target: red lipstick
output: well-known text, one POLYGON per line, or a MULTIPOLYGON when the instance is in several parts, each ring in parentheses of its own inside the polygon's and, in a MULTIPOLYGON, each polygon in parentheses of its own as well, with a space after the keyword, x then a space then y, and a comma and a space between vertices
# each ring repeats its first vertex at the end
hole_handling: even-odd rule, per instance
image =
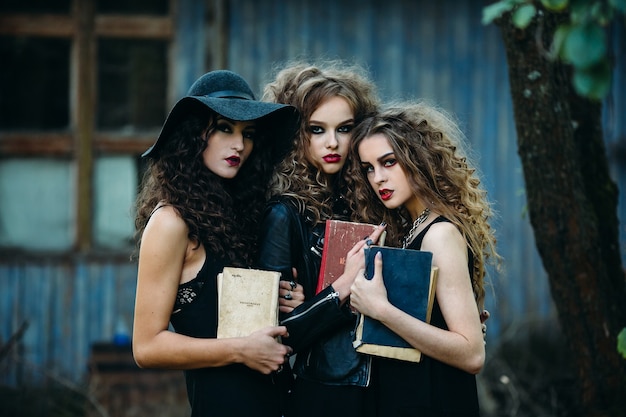
POLYGON ((325 156, 324 155, 323 160, 327 163, 338 163, 340 162, 342 158, 341 155, 337 154, 329 154, 325 156))
POLYGON ((389 200, 392 196, 393 195, 393 191, 388 189, 380 189, 379 192, 379 194, 382 200, 385 201, 389 200))
POLYGON ((229 166, 234 167, 239 166, 241 162, 241 158, 238 156, 234 155, 225 159, 229 166))

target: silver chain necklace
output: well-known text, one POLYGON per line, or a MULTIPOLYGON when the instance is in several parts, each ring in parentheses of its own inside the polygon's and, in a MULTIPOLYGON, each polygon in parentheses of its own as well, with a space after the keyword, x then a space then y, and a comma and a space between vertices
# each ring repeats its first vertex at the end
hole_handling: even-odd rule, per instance
POLYGON ((404 237, 403 242, 403 248, 404 250, 413 239, 417 229, 428 217, 430 213, 430 210, 427 206, 422 212, 416 219, 413 224, 408 234, 404 237))

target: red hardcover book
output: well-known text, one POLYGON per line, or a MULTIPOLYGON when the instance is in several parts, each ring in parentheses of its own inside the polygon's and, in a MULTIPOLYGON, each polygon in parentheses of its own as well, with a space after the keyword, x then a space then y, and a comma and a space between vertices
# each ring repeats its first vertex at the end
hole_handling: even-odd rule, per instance
POLYGON ((321 266, 317 284, 316 293, 320 292, 341 276, 344 270, 347 254, 357 242, 368 236, 375 230, 377 226, 372 224, 352 222, 336 220, 327 220, 325 227, 324 244, 322 254, 321 266))

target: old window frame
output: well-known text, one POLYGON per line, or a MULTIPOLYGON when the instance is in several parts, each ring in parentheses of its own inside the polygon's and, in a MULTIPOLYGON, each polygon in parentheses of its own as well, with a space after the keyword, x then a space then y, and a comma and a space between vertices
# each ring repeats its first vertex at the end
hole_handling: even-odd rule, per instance
POLYGON ((170 0, 169 13, 163 16, 153 15, 96 14, 96 0, 73 0, 69 15, 24 13, 12 14, 0 14, 0 34, 14 36, 53 37, 69 39, 71 43, 71 57, 69 66, 70 89, 69 130, 65 133, 41 131, 33 132, 12 132, 0 131, 0 152, 5 158, 29 156, 36 157, 71 158, 76 165, 74 182, 76 190, 76 235, 74 250, 80 252, 89 252, 93 245, 93 218, 94 196, 92 192, 94 177, 94 157, 101 154, 112 155, 139 155, 152 144, 155 132, 99 132, 95 124, 97 96, 96 79, 98 71, 97 52, 98 39, 107 38, 160 40, 167 43, 167 102, 171 104, 174 91, 172 64, 172 51, 175 39, 175 12, 177 8, 177 0, 170 0))

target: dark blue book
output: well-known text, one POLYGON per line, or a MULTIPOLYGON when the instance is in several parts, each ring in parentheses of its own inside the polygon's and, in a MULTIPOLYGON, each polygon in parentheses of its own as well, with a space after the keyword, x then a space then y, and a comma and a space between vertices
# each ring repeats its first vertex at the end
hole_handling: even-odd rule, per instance
MULTIPOLYGON (((365 249, 365 277, 371 279, 374 274, 374 258, 377 252, 382 252, 383 268, 383 278, 390 303, 407 313, 425 322, 429 322, 433 306, 437 275, 437 267, 432 267, 432 253, 426 251, 376 246, 365 249)), ((357 328, 354 346, 358 352, 385 357, 415 362, 419 362, 421 358, 421 353, 407 342, 380 322, 367 316, 361 315, 359 324, 357 328)))

